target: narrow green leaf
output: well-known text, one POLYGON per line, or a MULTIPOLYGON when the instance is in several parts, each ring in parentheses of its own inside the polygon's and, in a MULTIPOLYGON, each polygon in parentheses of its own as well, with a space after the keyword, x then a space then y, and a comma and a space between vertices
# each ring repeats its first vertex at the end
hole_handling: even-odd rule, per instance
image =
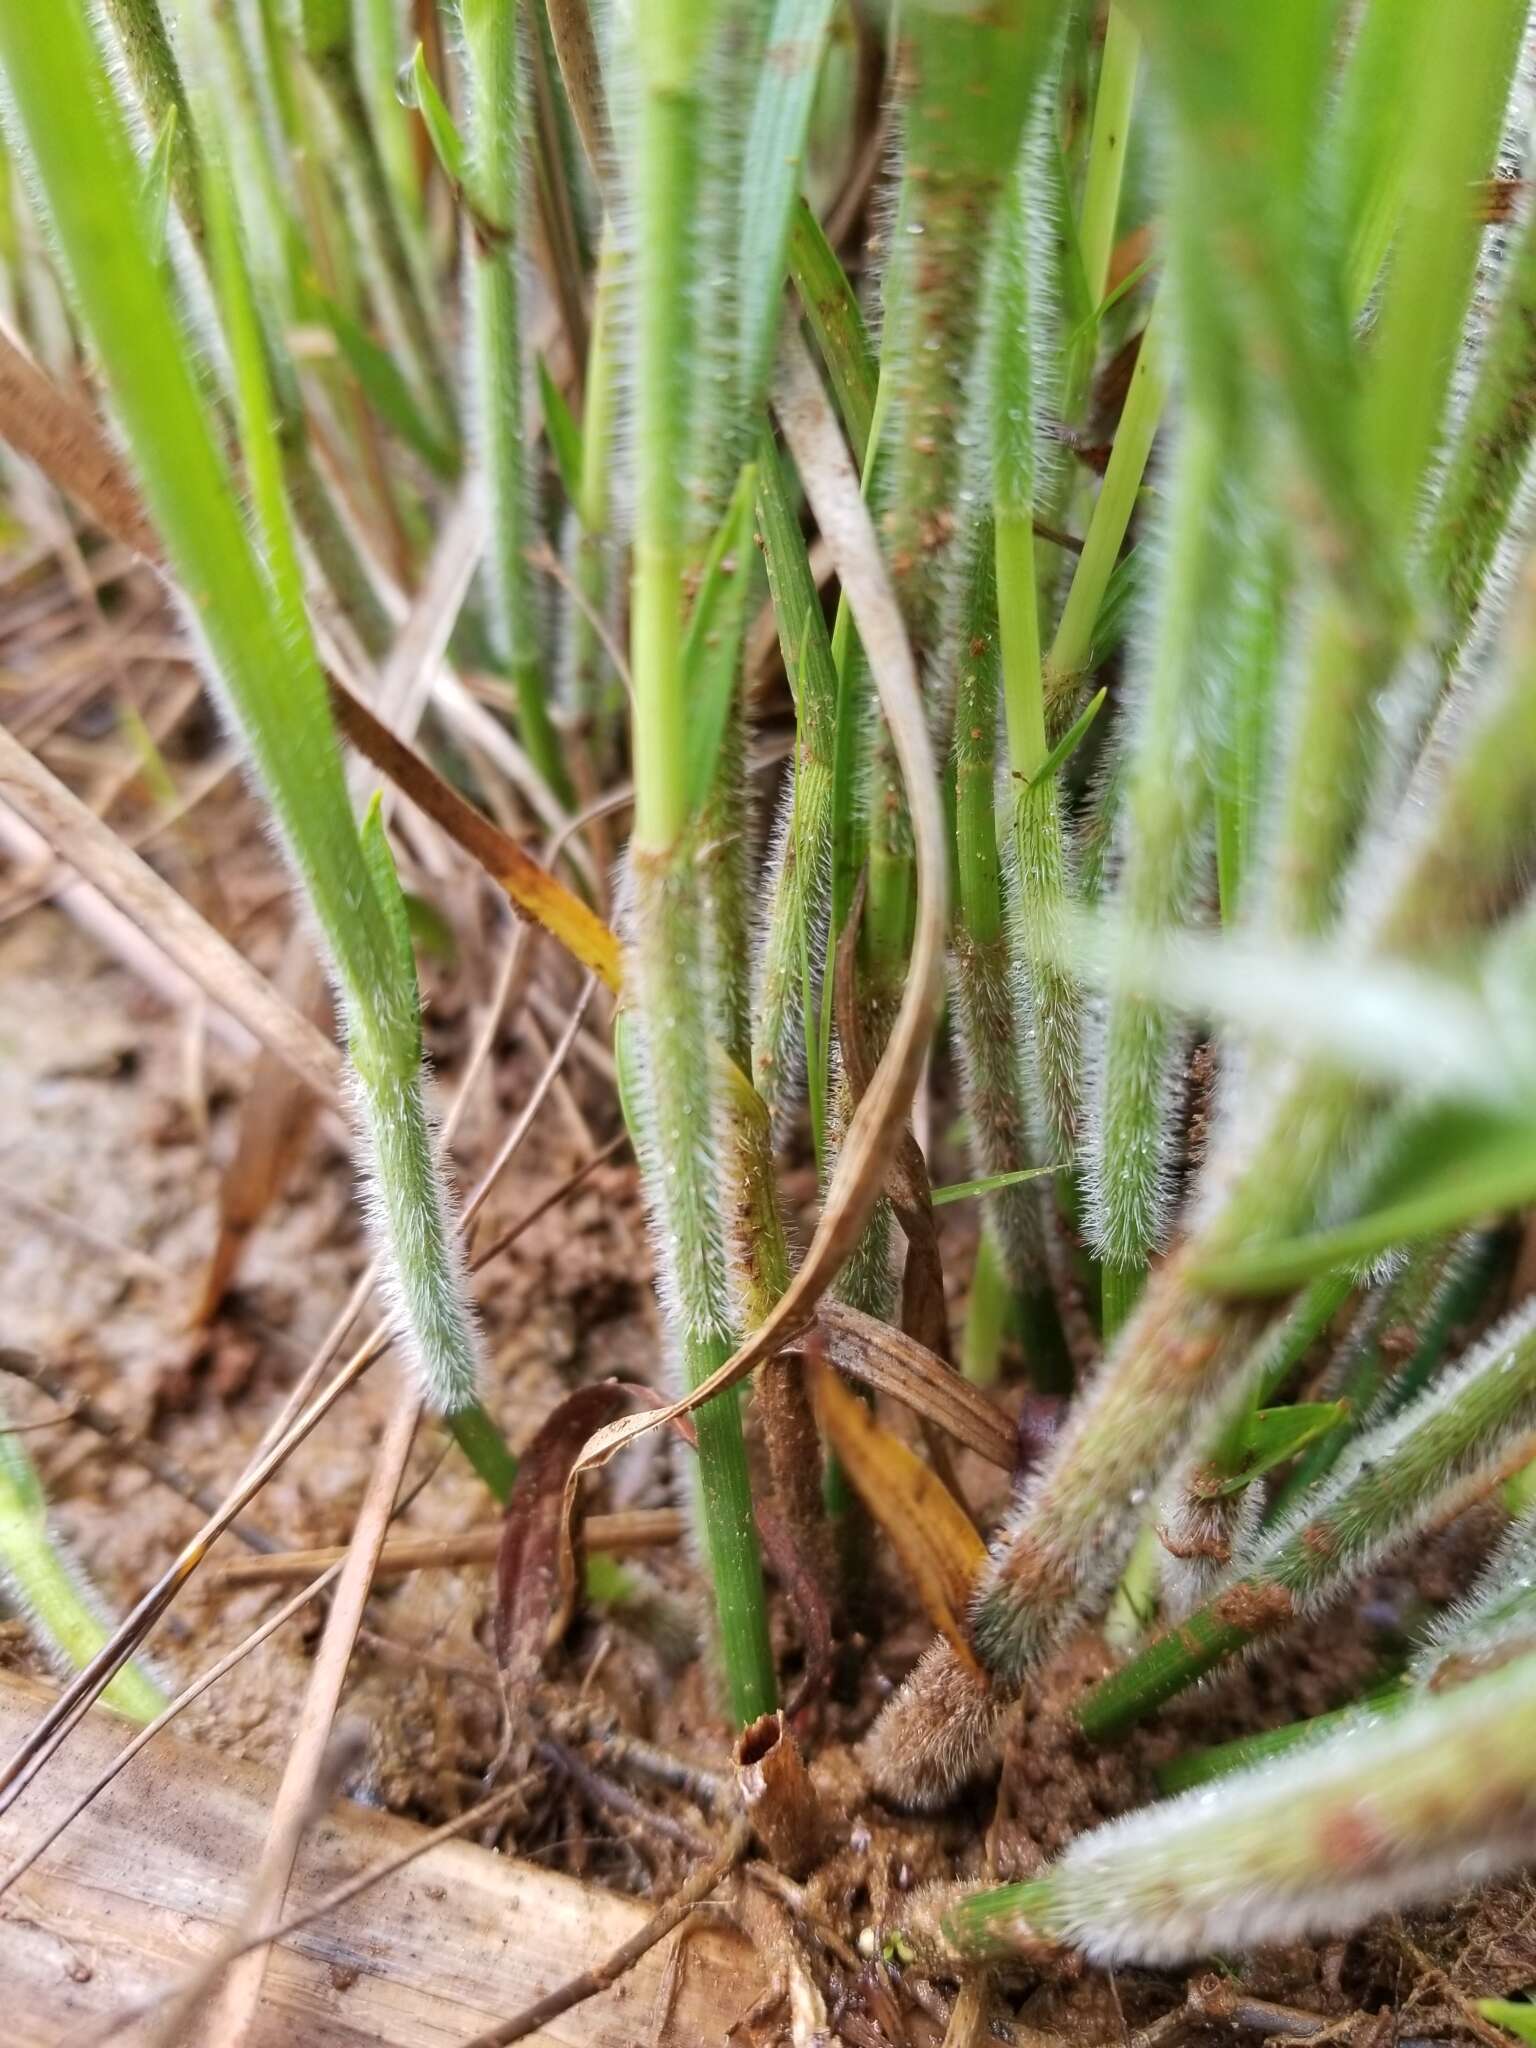
POLYGON ((444 481, 453 481, 460 472, 459 455, 427 419, 391 353, 377 343, 358 320, 318 286, 312 275, 300 272, 295 290, 306 317, 328 330, 374 413, 444 481))
POLYGON ((1409 158, 1415 146, 1417 127, 1403 116, 1412 91, 1415 68, 1424 62, 1424 29, 1437 0, 1369 0, 1362 10, 1340 83, 1337 107, 1330 126, 1331 171, 1339 219, 1348 244, 1348 276, 1352 305, 1361 306, 1378 279, 1395 230, 1409 158))
POLYGON ((931 1196, 932 1206, 938 1207, 970 1198, 983 1196, 997 1190, 1030 1181, 1066 1170, 1060 1164, 1015 1170, 933 1188, 931 1196))
POLYGON ((1388 268, 1373 340, 1370 374, 1362 389, 1362 420, 1366 457, 1374 464, 1383 515, 1403 538, 1411 533, 1451 384, 1482 235, 1469 198, 1494 165, 1510 70, 1528 15, 1525 0, 1485 0, 1472 11, 1431 7, 1422 46, 1406 73, 1409 91, 1397 117, 1413 137, 1406 154, 1401 230, 1388 268))
POLYGON ((877 363, 856 295, 814 212, 802 197, 794 210, 788 245, 789 266, 801 304, 829 378, 835 400, 857 462, 862 469, 867 464, 874 419, 878 380, 877 363))
POLYGON ((1101 687, 1090 699, 1079 717, 1051 750, 1039 768, 1028 780, 1026 787, 1032 789, 1058 772, 1077 750, 1093 724, 1107 699, 1107 688, 1101 687))
POLYGON ((1157 265, 1157 258, 1149 256, 1132 268, 1105 297, 1098 309, 1097 317, 1100 322, 1125 298, 1135 291, 1141 283, 1153 273, 1157 265))
MULTIPOLYGON (((0 1585, 43 1643, 67 1665, 77 1668, 87 1665, 106 1643, 109 1634, 92 1591, 77 1567, 55 1541, 48 1525, 47 1504, 41 1482, 21 1437, 7 1426, 5 1414, 0 1410, 0 1585)), ((151 1721, 166 1707, 166 1696, 139 1662, 126 1662, 103 1693, 105 1703, 142 1724, 151 1721)))
POLYGON ((1341 1423, 1350 1411, 1348 1401, 1336 1400, 1260 1410, 1247 1417, 1242 1434, 1243 1468, 1223 1483, 1217 1491, 1223 1496, 1237 1493, 1275 1467, 1286 1462, 1341 1423))
POLYGON ((1536 2047, 1536 2005, 1526 2002, 1492 1998, 1475 2000, 1477 2010, 1484 2019, 1503 2027, 1522 2041, 1536 2047))
POLYGON ((177 164, 176 159, 179 118, 177 105, 173 102, 167 106, 145 174, 144 195, 150 254, 157 263, 165 259, 168 219, 177 164))
POLYGON ((828 913, 833 815, 833 761, 838 694, 838 670, 806 546, 773 436, 765 428, 758 447, 757 521, 781 652, 795 704, 796 726, 789 828, 773 876, 754 982, 752 1029, 752 1078, 772 1112, 781 1117, 790 1098, 797 1030, 804 1053, 813 1136, 819 1159, 825 1147, 826 1081, 818 995, 828 913))
POLYGON ((1078 238, 1088 291, 1095 302, 1103 295, 1113 253, 1126 156, 1129 124, 1140 61, 1140 38, 1123 5, 1110 4, 1095 99, 1093 125, 1078 238))
POLYGON ((1122 644, 1143 589, 1147 560, 1140 546, 1129 547, 1116 563, 1110 575, 1093 622, 1086 668, 1090 674, 1099 669, 1122 644))
POLYGON ((279 611, 291 633, 306 639, 304 587, 285 490, 274 404, 268 379, 267 360, 241 241, 226 167, 217 152, 205 149, 202 167, 202 199, 213 277, 222 308, 233 373, 242 447, 265 568, 279 611))
POLYGON ((1072 180, 1069 166, 1058 139, 1052 135, 1047 160, 1054 214, 1060 224, 1061 242, 1057 283, 1062 303, 1062 317, 1072 346, 1088 340, 1096 329, 1097 320, 1104 309, 1098 306, 1089 284, 1076 207, 1072 202, 1072 180))
POLYGON ((743 401, 755 409, 766 386, 779 328, 787 246, 800 185, 801 160, 832 9, 831 0, 776 0, 753 103, 743 171, 743 212, 739 272, 742 282, 743 401))
POLYGON ((369 803, 361 828, 362 851, 374 892, 393 940, 402 989, 414 992, 417 983, 409 913, 396 869, 384 821, 381 794, 376 791, 369 803))
POLYGON ((1049 657, 1049 669, 1058 680, 1084 673, 1097 634, 1097 623, 1142 484, 1168 390, 1166 316, 1160 296, 1144 329, 1137 361, 1107 469, 1093 511, 1049 657))
POLYGON ((537 373, 546 434, 562 486, 570 503, 575 506, 581 502, 584 465, 582 431, 549 371, 544 356, 537 357, 537 373))
POLYGON ((1352 540, 1370 529, 1366 484, 1357 457, 1357 373, 1337 237, 1321 231, 1315 194, 1315 159, 1332 91, 1336 0, 1293 0, 1281 7, 1231 7, 1226 0, 1131 0, 1145 37, 1149 67, 1159 78, 1176 114, 1177 145, 1189 154, 1181 180, 1181 218, 1187 233, 1204 244, 1208 278, 1233 281, 1250 356, 1261 359, 1282 388, 1294 431, 1338 520, 1352 540))
POLYGON ((1445 1107, 1419 1116, 1395 1151, 1391 1170, 1374 1183, 1371 1205, 1357 1219, 1333 1229, 1198 1263, 1190 1276, 1194 1286, 1224 1294, 1271 1294, 1292 1288, 1333 1267, 1371 1259, 1387 1249, 1419 1241, 1483 1217, 1518 1208, 1536 1198, 1536 1120, 1510 1118, 1466 1108, 1445 1107))
POLYGON ((452 186, 457 190, 465 189, 468 158, 466 147, 452 116, 441 95, 426 62, 423 46, 418 42, 411 60, 410 75, 417 107, 438 162, 452 186))
POLYGON ((682 659, 690 716, 687 745, 687 792, 691 808, 702 804, 711 786, 737 682, 754 552, 752 537, 756 476, 755 466, 745 467, 709 552, 685 640, 682 659))
POLYGON ((462 160, 475 231, 467 237, 468 351, 472 382, 473 455, 485 487, 488 517, 481 577, 492 646, 513 687, 521 741, 548 788, 562 806, 572 807, 575 795, 551 713, 539 604, 529 554, 537 535, 524 390, 524 307, 517 225, 522 217, 525 132, 518 12, 512 0, 475 0, 461 9, 467 108, 462 160))

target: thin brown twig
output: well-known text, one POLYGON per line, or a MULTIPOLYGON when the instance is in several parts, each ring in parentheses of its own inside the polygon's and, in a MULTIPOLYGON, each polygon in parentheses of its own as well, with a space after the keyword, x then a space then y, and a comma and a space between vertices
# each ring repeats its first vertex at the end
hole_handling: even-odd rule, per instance
POLYGON ((627 656, 606 620, 587 594, 579 586, 559 557, 546 545, 541 544, 527 550, 527 558, 531 566, 549 576, 571 597, 593 629, 629 696, 633 698, 633 685, 627 656))
MULTIPOLYGON (((318 1400, 299 1417, 292 1414, 345 1334, 372 1283, 371 1272, 354 1292, 353 1299, 280 1418, 278 1442, 266 1445, 234 1489, 102 1650, 43 1719, 0 1772, 0 1808, 11 1803, 88 1710, 92 1702, 206 1556, 208 1548, 333 1403, 389 1345, 393 1331, 380 1325, 318 1400)), ((466 1206, 462 1224, 468 1223, 512 1153, 509 1146, 466 1206)), ((471 1069, 453 1107, 460 1114, 476 1069, 471 1069)), ((551 1081, 563 1054, 556 1052, 545 1072, 551 1081)), ((509 962, 500 993, 510 984, 513 962, 509 962)), ((493 1034, 486 1031, 482 1056, 488 1053, 493 1034)))
POLYGON ((733 1869, 744 1860, 751 1842, 751 1830, 744 1819, 737 1820, 725 1844, 711 1862, 688 1878, 669 1902, 603 1962, 583 1972, 531 2004, 505 2022, 473 2038, 464 2048, 499 2048, 524 2039, 579 2004, 609 1988, 655 1946, 685 1922, 733 1869))
MULTIPOLYGON (((499 1522, 448 1536, 409 1536, 385 1543, 375 1576, 377 1583, 420 1571, 494 1562, 503 1535, 499 1522)), ((674 1544, 686 1534, 687 1518, 683 1511, 663 1508, 632 1510, 588 1516, 583 1523, 584 1540, 591 1549, 625 1554, 674 1544)), ((212 1569, 206 1579, 211 1590, 228 1591, 288 1583, 308 1577, 346 1555, 343 1546, 282 1552, 230 1562, 212 1569)))
POLYGON ((531 1227, 575 1192, 598 1168, 614 1159, 628 1146, 628 1132, 621 1132, 574 1171, 552 1191, 535 1204, 487 1246, 477 1250, 471 1262, 471 1272, 478 1272, 506 1251, 531 1227))
MULTIPOLYGON (((554 1083, 552 1097, 577 1157, 587 1157, 596 1149, 597 1140, 579 1101, 572 1082, 563 1072, 554 1083)), ((553 1043, 567 1027, 558 1020, 559 1005, 545 998, 545 990, 532 990, 523 1023, 528 1041, 534 1052, 548 1060, 553 1043), (546 1030, 551 1011, 557 1013, 546 1030)), ((595 1067, 593 1052, 597 1042, 590 1030, 579 1027, 573 1036, 571 1050, 590 1067, 595 1067)))
POLYGON ((594 1729, 585 1738, 601 1748, 606 1762, 619 1771, 626 1771, 644 1782, 663 1786, 684 1795, 705 1812, 717 1816, 725 1812, 734 1796, 734 1785, 724 1775, 694 1763, 644 1739, 610 1729, 594 1729))
POLYGON ((328 1103, 337 1099, 342 1064, 335 1048, 307 1020, 297 1016, 259 972, 181 896, 135 855, 68 789, 0 725, 0 796, 38 833, 51 842, 85 880, 138 928, 172 964, 273 1052, 328 1103))
MULTIPOLYGON (((347 1553, 338 1548, 332 1562, 294 1596, 181 1691, 153 1721, 139 1731, 109 1763, 74 1805, 0 1878, 0 1897, 15 1883, 143 1749, 191 1704, 287 1623, 325 1593, 339 1575, 347 1553)), ((399 1497, 394 1515, 403 1514, 435 1474, 436 1462, 425 1475, 399 1497)), ((360 1630, 360 1638, 370 1636, 370 1631, 360 1630)))
MULTIPOLYGON (((590 1027, 577 1032, 572 1049, 600 1081, 609 1089, 617 1089, 617 1069, 612 1054, 590 1027)), ((538 987, 531 990, 529 1002, 530 1022, 534 1027, 530 1034, 538 1044, 541 1040, 547 1044, 542 1027, 552 1031, 563 1027, 561 1006, 546 988, 538 987)), ((583 1145, 590 1150, 594 1142, 590 1130, 584 1131, 583 1145)))
MULTIPOLYGON (((547 1056, 539 1078, 482 1178, 481 1186, 487 1193, 525 1140, 540 1109, 557 1080, 579 1032, 597 985, 596 977, 589 974, 585 979, 559 1039, 547 1056)), ((466 1221, 472 1220, 466 1208, 466 1221)))
POLYGON ((343 1555, 218 1661, 189 1684, 116 1755, 75 1803, 0 1877, 0 1897, 15 1884, 144 1748, 194 1701, 318 1597, 336 1580, 344 1560, 343 1555))
POLYGON ((552 1737, 546 1737, 538 1743, 535 1754, 564 1772, 589 1802, 633 1821, 692 1856, 708 1855, 711 1844, 696 1831, 644 1802, 628 1788, 594 1769, 576 1750, 552 1737))
POLYGON ((381 1328, 355 1354, 264 1456, 244 1473, 215 1514, 192 1537, 93 1658, 78 1673, 0 1768, 0 1811, 6 1810, 77 1724, 115 1674, 141 1644, 151 1627, 202 1563, 214 1543, 287 1458, 388 1346, 391 1331, 381 1328))
MULTIPOLYGON (((340 1397, 391 1346, 394 1326, 380 1323, 321 1394, 286 1426, 277 1441, 264 1447, 219 1507, 138 1603, 95 1657, 85 1666, 0 1769, 0 1812, 5 1810, 82 1718, 106 1684, 144 1639, 149 1630, 204 1561, 211 1546, 340 1397)), ((491 1182, 485 1177, 464 1208, 461 1229, 490 1192, 491 1182)), ((348 1314, 337 1325, 343 1334, 352 1317, 348 1314)))

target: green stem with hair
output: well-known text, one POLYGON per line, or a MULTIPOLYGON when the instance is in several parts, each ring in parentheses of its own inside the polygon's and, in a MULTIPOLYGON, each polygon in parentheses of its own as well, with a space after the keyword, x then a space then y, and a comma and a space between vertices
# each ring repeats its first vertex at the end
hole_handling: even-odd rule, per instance
POLYGON ((1081 419, 1097 352, 1099 317, 1106 293, 1119 213, 1131 117, 1141 60, 1141 38, 1126 7, 1113 3, 1108 11, 1104 44, 1099 68, 1077 236, 1089 314, 1076 345, 1068 356, 1062 402, 1063 417, 1074 424, 1081 419))
MULTIPOLYGON (((46 1500, 38 1474, 20 1439, 0 1409, 0 1580, 14 1605, 67 1667, 83 1669, 106 1643, 109 1633, 87 1581, 49 1535, 46 1500)), ((102 1694, 103 1703, 143 1725, 155 1719, 164 1709, 167 1697, 140 1664, 126 1662, 102 1694)))
POLYGON ((1412 1407, 1356 1440, 1330 1477, 1244 1559, 1240 1571, 1200 1608, 1150 1644, 1133 1662, 1096 1686, 1077 1709, 1077 1721, 1090 1741, 1112 1739, 1239 1650, 1337 1597, 1380 1556, 1432 1519, 1439 1504, 1468 1477, 1496 1463, 1502 1449, 1536 1422, 1536 1336, 1530 1315, 1516 1315, 1484 1341, 1456 1373, 1432 1387, 1412 1407))
POLYGON ((994 1960, 1056 1942, 1075 1946, 1097 1963, 1166 1964, 1306 1935, 1346 1931, 1374 1913, 1420 1904, 1464 1889, 1467 1868, 1496 1872, 1523 1862, 1529 1852, 1520 1817, 1536 1798, 1536 1657, 1529 1656, 1451 1693, 1413 1698, 1384 1712, 1363 1708, 1309 1742, 1221 1780, 1219 1797, 1204 1787, 1079 1837, 1038 1879, 1017 1884, 919 1897, 900 1932, 920 1956, 994 1960))
MULTIPOLYGON (((634 21, 639 90, 633 144, 639 236, 635 270, 636 492, 631 625, 635 807, 631 854, 632 908, 628 966, 639 1070, 625 1106, 643 1125, 637 1136, 662 1239, 668 1318, 685 1386, 698 1386, 734 1349, 714 1147, 719 1089, 705 958, 708 919, 701 895, 686 774, 688 709, 683 688, 682 608, 689 525, 682 470, 690 440, 692 367, 697 363, 692 224, 700 162, 702 67, 713 25, 713 0, 643 1, 634 21)), ((714 1586, 722 1660, 732 1713, 742 1725, 775 1708, 776 1686, 739 1402, 733 1390, 698 1410, 697 1488, 705 1553, 714 1586)))

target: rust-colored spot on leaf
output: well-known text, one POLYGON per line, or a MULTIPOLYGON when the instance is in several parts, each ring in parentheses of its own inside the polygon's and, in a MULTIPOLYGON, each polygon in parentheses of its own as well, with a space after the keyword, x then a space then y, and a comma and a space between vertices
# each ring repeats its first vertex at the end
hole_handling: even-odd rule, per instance
POLYGON ((1258 1635, 1284 1627, 1294 1618, 1295 1609, 1292 1595, 1285 1587, 1261 1581, 1243 1580, 1223 1592, 1212 1604, 1211 1615, 1221 1625, 1239 1629, 1246 1635, 1258 1635))
POLYGON ((1325 1815, 1318 1826, 1317 1841, 1320 1854, 1329 1873, 1338 1878, 1364 1876, 1382 1865, 1390 1856, 1390 1845, 1366 1807, 1357 1803, 1349 1803, 1325 1815))

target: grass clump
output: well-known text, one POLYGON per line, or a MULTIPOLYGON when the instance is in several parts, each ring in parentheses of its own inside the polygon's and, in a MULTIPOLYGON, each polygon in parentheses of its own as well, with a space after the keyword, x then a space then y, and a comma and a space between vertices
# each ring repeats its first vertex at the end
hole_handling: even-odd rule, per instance
MULTIPOLYGON (((860 132, 829 0, 642 0, 628 13, 461 0, 428 51, 396 49, 389 7, 260 6, 232 37, 215 9, 64 0, 0 11, 7 135, 48 232, 79 348, 333 966, 383 1257, 421 1386, 501 1492, 512 1468, 478 1399, 477 1340, 426 1105, 415 959, 381 810, 354 818, 326 685, 338 643, 377 659, 422 577, 446 491, 481 493, 479 581, 442 636, 495 676, 493 725, 532 811, 578 835, 582 901, 530 867, 513 892, 555 931, 612 923, 615 1067, 649 1213, 675 1420, 696 1432, 690 1476, 724 1707, 738 1729, 777 1713, 786 1675, 765 1573, 787 1590, 813 1695, 834 1634, 882 1656, 859 1557, 872 1539, 812 1409, 823 1295, 871 1381, 918 1410, 933 1470, 861 1433, 859 1491, 876 1524, 899 1515, 869 1471, 946 1505, 894 1545, 937 1638, 861 1738, 864 1791, 902 1808, 938 1806, 997 1767, 1013 1723, 1075 1637, 1104 1629, 1121 1662, 1073 1708, 1074 1742, 1105 1745, 1259 1640, 1278 1641, 1536 1452, 1536 1339, 1487 1241, 1536 1195, 1530 860, 1536 849, 1536 578, 1530 517, 1533 240, 1524 0, 1234 7, 1226 0, 916 2, 867 38, 888 95, 888 147, 860 132), (930 1098, 953 1107, 982 1223, 957 1392, 930 1167, 930 1098), (973 1532, 944 1432, 984 1444, 1009 1379, 1064 1405, 973 1532), (800 1264, 785 1169, 814 1166, 822 1212, 800 1264), (951 1001, 930 1045, 927 965, 942 920, 951 1001), (610 909, 608 811, 631 813, 610 909)), ((938 1969, 1071 1943, 1097 1959, 1151 1962, 1345 1927, 1528 1855, 1534 1672, 1524 1523, 1464 1605, 1413 1653, 1406 1700, 1281 1744, 1216 1806, 1197 1789, 1084 1837, 1028 1884, 924 1897, 895 1937, 938 1969)), ((433 798, 481 853, 496 835, 433 798)))

